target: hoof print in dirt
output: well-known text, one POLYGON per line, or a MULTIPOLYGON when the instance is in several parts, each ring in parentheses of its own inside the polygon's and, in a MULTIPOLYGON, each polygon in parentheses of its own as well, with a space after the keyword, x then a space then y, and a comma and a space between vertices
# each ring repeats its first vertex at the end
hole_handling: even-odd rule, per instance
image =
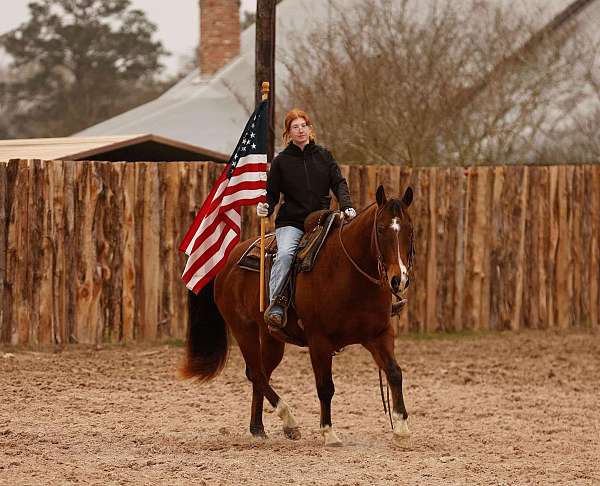
POLYGON ((297 428, 284 428, 283 430, 284 434, 288 439, 293 440, 298 440, 301 438, 301 434, 300 429, 296 427, 297 428))

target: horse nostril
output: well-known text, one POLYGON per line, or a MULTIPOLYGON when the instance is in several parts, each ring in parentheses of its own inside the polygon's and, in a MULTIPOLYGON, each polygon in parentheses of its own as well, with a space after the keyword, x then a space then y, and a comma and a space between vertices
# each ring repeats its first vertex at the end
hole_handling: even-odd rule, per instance
POLYGON ((396 292, 398 291, 400 284, 400 280, 397 276, 393 276, 391 280, 392 289, 396 292))

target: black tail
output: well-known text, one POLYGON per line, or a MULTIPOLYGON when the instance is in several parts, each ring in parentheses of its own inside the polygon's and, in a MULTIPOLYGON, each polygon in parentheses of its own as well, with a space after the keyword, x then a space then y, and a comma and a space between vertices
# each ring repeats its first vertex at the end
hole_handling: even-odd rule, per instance
POLYGON ((214 301, 214 280, 205 285, 198 295, 189 291, 189 321, 186 357, 178 372, 181 378, 197 378, 201 381, 208 381, 217 376, 225 365, 227 359, 229 344, 228 329, 214 301))

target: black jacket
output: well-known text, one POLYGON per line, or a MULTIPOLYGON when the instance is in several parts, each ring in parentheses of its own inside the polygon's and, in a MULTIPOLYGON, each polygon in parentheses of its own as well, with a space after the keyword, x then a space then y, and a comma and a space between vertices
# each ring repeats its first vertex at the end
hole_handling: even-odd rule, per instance
POLYGON ((329 192, 331 188, 338 201, 342 210, 353 207, 346 180, 341 174, 339 166, 329 151, 311 141, 302 149, 290 142, 287 147, 274 158, 267 178, 267 201, 269 205, 269 216, 272 214, 280 198, 280 193, 284 195, 285 201, 282 205, 276 218, 276 227, 291 226, 304 230, 304 220, 312 211, 329 208, 331 199, 329 192))

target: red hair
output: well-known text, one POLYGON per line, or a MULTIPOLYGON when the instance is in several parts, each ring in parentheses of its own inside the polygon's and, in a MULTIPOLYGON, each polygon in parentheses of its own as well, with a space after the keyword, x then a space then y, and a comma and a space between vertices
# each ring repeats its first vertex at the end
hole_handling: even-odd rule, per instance
POLYGON ((306 123, 310 130, 309 135, 309 141, 316 141, 316 135, 308 114, 304 111, 298 108, 294 108, 286 113, 284 121, 284 128, 283 132, 282 137, 284 144, 290 143, 290 136, 291 124, 295 119, 300 118, 304 119, 306 123))

